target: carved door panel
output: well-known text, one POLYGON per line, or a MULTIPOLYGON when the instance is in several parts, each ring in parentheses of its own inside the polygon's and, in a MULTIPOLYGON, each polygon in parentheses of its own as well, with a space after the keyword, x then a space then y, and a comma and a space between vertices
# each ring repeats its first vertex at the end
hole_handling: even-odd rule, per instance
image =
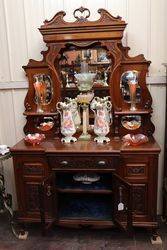
POLYGON ((17 194, 19 211, 19 215, 21 219, 22 220, 26 219, 36 221, 40 219, 39 202, 38 186, 39 186, 42 181, 44 177, 48 175, 48 166, 46 161, 42 155, 34 156, 30 156, 24 155, 26 156, 18 156, 14 159, 15 165, 15 173, 17 189, 17 194))
POLYGON ((135 215, 143 215, 147 216, 148 212, 148 189, 147 184, 141 183, 143 184, 133 184, 133 201, 132 210, 135 215))
POLYGON ((152 206, 149 205, 149 198, 151 198, 147 195, 151 192, 152 192, 152 187, 151 189, 150 181, 152 177, 153 169, 153 157, 151 156, 146 155, 142 154, 144 155, 126 155, 123 157, 122 164, 123 173, 122 174, 123 178, 128 181, 132 185, 133 189, 132 194, 133 192, 133 202, 132 209, 134 217, 134 221, 141 221, 141 215, 144 220, 149 220, 150 215, 149 215, 152 210, 152 206))
POLYGON ((30 179, 24 178, 24 184, 25 198, 26 214, 29 215, 33 216, 33 214, 36 218, 37 214, 39 215, 39 201, 38 188, 40 183, 42 179, 41 178, 37 180, 38 179, 30 179))
POLYGON ((132 233, 132 198, 133 200, 132 193, 132 188, 131 184, 126 181, 116 174, 114 172, 113 177, 113 196, 114 200, 113 205, 113 219, 115 224, 122 229, 130 234, 132 233))
POLYGON ((38 190, 39 196, 40 214, 41 218, 41 222, 43 233, 44 235, 46 231, 55 221, 56 221, 58 213, 57 212, 56 199, 55 180, 55 175, 53 172, 50 176, 44 179, 43 180, 39 186, 38 190))

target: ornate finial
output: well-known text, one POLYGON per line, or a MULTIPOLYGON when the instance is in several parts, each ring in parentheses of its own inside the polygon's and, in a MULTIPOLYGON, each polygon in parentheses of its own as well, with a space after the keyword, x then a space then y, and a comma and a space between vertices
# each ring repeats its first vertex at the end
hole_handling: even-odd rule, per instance
POLYGON ((81 6, 80 8, 76 9, 73 13, 74 17, 78 20, 76 21, 83 22, 87 20, 88 17, 89 19, 90 14, 90 10, 81 6), (80 13, 77 13, 81 15, 79 16, 75 13, 79 12, 80 13))

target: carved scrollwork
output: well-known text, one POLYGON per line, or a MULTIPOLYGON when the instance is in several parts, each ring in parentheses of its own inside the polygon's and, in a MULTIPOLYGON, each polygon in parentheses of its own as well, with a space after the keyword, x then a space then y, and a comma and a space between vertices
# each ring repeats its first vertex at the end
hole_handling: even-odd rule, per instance
POLYGON ((76 9, 73 13, 74 17, 78 20, 76 21, 82 22, 86 21, 88 17, 89 19, 90 15, 90 10, 81 6, 80 8, 76 9), (77 15, 78 12, 80 12, 80 16, 77 15), (85 17, 84 15, 85 12, 85 17))
POLYGON ((102 8, 101 7, 98 11, 98 12, 101 16, 101 21, 105 21, 105 22, 107 21, 112 22, 110 21, 119 22, 125 23, 126 22, 122 21, 122 17, 118 16, 115 17, 109 13, 109 12, 102 8))
POLYGON ((128 167, 128 175, 138 175, 141 174, 139 175, 144 174, 145 170, 144 166, 142 167, 128 167))
POLYGON ((26 111, 28 111, 32 110, 32 108, 30 104, 31 103, 26 102, 25 105, 26 111))
POLYGON ((64 28, 65 26, 72 25, 73 27, 78 25, 78 22, 80 22, 83 26, 89 24, 95 24, 101 26, 103 22, 104 24, 107 23, 108 23, 116 25, 121 26, 122 29, 124 29, 126 25, 125 20, 124 22, 120 16, 113 17, 109 12, 102 8, 98 10, 99 15, 100 13, 100 17, 98 20, 94 21, 89 21, 88 19, 90 15, 90 10, 81 6, 81 7, 75 10, 74 10, 73 14, 76 19, 76 21, 69 23, 71 22, 67 22, 64 20, 64 16, 67 14, 63 11, 61 11, 56 14, 50 21, 46 20, 44 21, 44 25, 41 26, 40 31, 42 32, 47 28, 60 28, 60 27, 64 28))

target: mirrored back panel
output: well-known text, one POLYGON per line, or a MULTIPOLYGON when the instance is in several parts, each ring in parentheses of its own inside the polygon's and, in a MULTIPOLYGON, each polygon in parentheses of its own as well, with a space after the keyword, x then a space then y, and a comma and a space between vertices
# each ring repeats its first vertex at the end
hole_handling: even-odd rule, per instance
POLYGON ((103 48, 99 47, 87 48, 88 49, 78 48, 74 47, 76 46, 72 46, 67 50, 63 51, 60 56, 59 65, 60 76, 62 84, 63 87, 67 89, 68 88, 73 88, 77 87, 78 81, 76 75, 82 73, 94 73, 93 87, 104 87, 108 86, 109 71, 111 67, 112 63, 111 59, 108 57, 107 50, 103 48))

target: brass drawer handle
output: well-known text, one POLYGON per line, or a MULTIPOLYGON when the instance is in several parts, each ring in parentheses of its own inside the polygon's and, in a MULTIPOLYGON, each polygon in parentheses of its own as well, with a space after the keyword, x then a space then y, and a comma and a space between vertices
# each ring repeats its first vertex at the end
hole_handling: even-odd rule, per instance
POLYGON ((106 164, 106 162, 104 161, 99 161, 98 164, 100 166, 105 166, 106 164))
POLYGON ((62 161, 59 163, 63 166, 67 166, 68 165, 68 161, 64 161, 66 160, 62 161))

